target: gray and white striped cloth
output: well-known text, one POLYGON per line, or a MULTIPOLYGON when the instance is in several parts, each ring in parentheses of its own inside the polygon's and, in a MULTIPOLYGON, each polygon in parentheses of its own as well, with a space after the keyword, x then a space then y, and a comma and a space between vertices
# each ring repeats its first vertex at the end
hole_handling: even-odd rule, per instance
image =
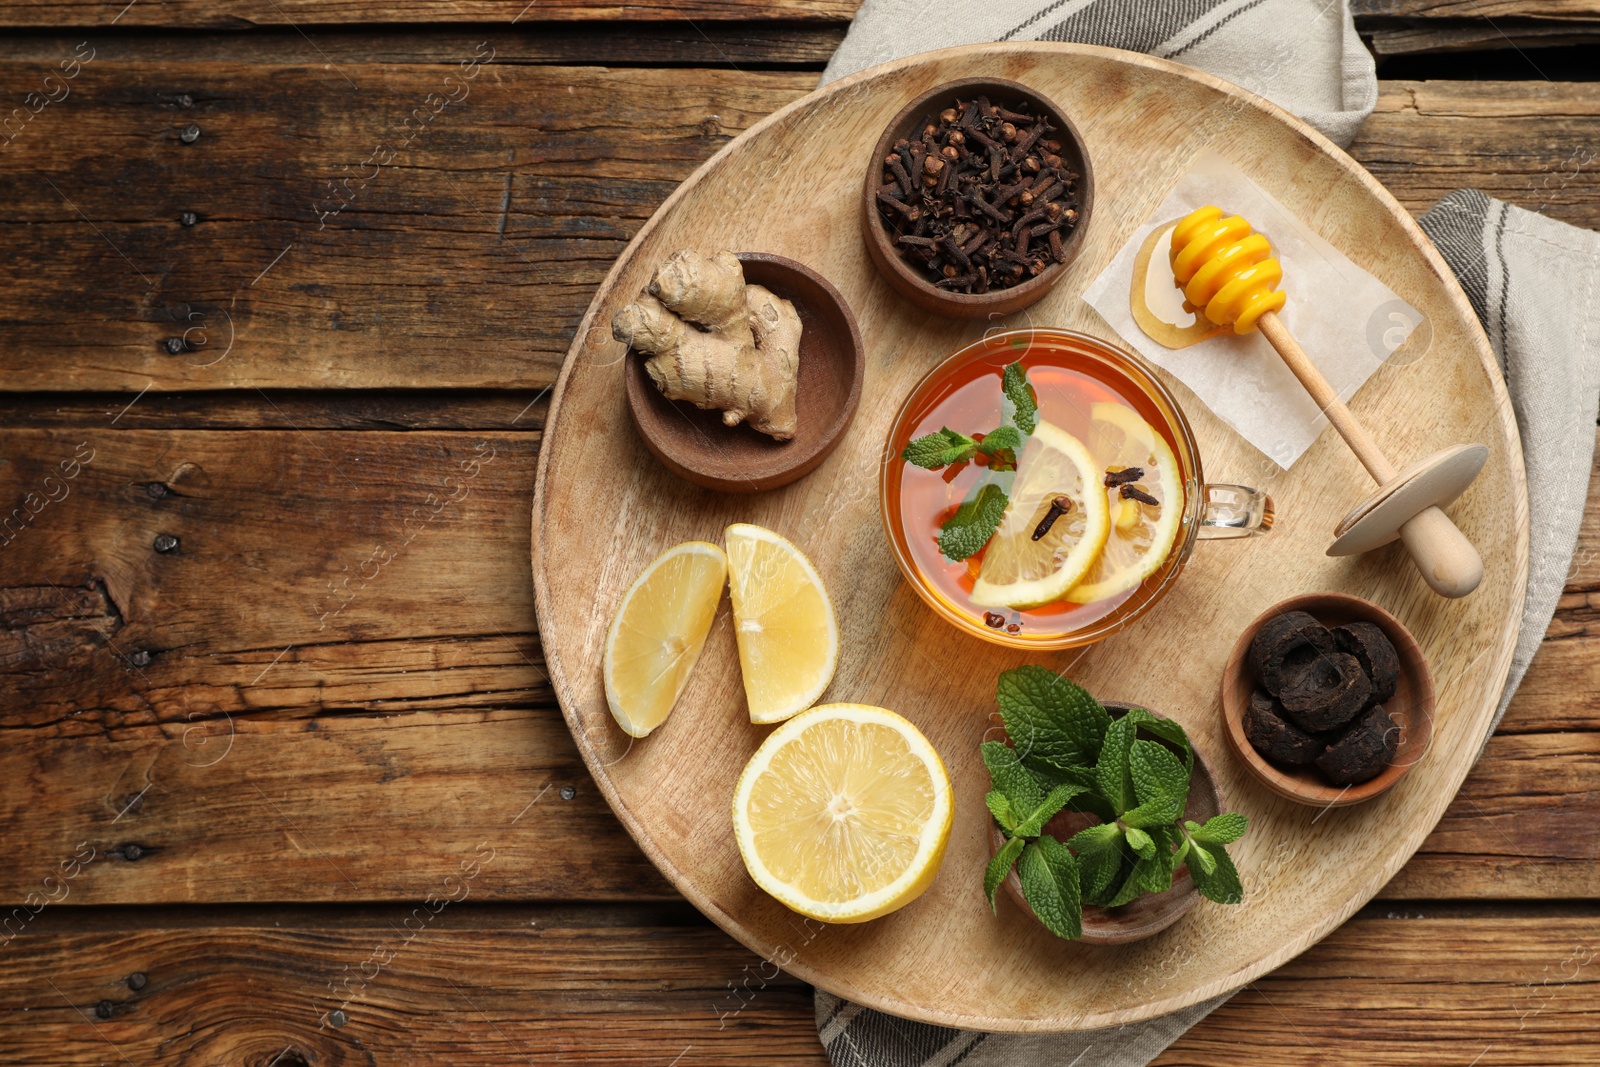
MULTIPOLYGON (((1503 712, 1543 638, 1570 569, 1590 478, 1600 397, 1600 236, 1465 189, 1443 198, 1419 220, 1463 285, 1500 359, 1521 433, 1530 499, 1539 503, 1531 522, 1528 588, 1515 656, 1499 710, 1503 712)), ((1073 41, 1146 52, 1199 67, 1260 94, 1300 116, 1340 145, 1348 145, 1377 102, 1375 65, 1358 38, 1344 0, 868 0, 823 76, 824 83, 868 66, 941 47, 1001 40, 1073 41)), ((895 1018, 817 991, 814 999, 819 1037, 835 1067, 1142 1067, 1223 1001, 1226 995, 1142 1024, 1062 1035, 1010 1035, 954 1030, 895 1018)))

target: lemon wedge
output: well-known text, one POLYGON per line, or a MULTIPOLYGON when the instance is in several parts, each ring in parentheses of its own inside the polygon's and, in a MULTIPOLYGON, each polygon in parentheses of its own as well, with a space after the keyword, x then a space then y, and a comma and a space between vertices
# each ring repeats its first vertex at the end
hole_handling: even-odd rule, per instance
POLYGON ((761 724, 780 722, 813 705, 830 683, 838 660, 839 633, 831 601, 816 568, 794 544, 772 531, 749 523, 728 526, 725 537, 729 565, 730 591, 740 663, 751 722, 761 724))
POLYGON ((727 576, 727 558, 720 547, 706 542, 687 542, 668 549, 647 566, 627 591, 609 629, 603 655, 603 679, 610 712, 625 732, 634 737, 644 737, 665 721, 685 687, 712 625, 727 576))
POLYGON ((1161 504, 1154 506, 1121 497, 1118 488, 1104 490, 1115 520, 1107 544, 1082 581, 1066 594, 1066 600, 1085 605, 1130 591, 1161 567, 1171 552, 1182 518, 1184 501, 1177 461, 1166 441, 1137 412, 1123 404, 1098 401, 1091 406, 1092 444, 1104 470, 1141 467, 1145 474, 1136 484, 1161 504))
POLYGON ((912 901, 928 887, 939 869, 952 822, 953 800, 948 773, 933 746, 907 719, 886 709, 857 704, 832 704, 815 707, 783 724, 769 736, 748 762, 737 784, 733 806, 735 833, 748 872, 759 886, 795 912, 829 923, 861 922, 887 914, 912 901))
POLYGON ((1088 573, 1106 543, 1111 525, 1108 498, 1102 487, 1103 471, 1080 440, 1053 424, 1040 421, 1022 450, 1010 501, 995 534, 987 544, 970 602, 983 607, 1031 608, 1059 600, 1088 573), (1033 538, 1056 502, 1064 498, 1067 507, 1038 539, 1033 538))

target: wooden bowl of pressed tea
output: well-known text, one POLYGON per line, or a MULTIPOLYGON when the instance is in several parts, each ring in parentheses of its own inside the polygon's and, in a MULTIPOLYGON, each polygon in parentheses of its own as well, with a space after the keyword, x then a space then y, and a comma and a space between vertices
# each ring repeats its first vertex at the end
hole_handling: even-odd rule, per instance
POLYGON ((1373 602, 1351 595, 1328 592, 1302 595, 1277 603, 1248 624, 1240 634, 1222 673, 1223 734, 1235 756, 1254 779, 1274 793, 1297 803, 1321 808, 1349 806, 1367 801, 1389 790, 1425 756, 1432 742, 1435 696, 1433 678, 1426 659, 1415 637, 1398 619, 1373 602), (1397 749, 1379 775, 1358 784, 1342 786, 1329 783, 1315 768, 1277 765, 1257 751, 1245 734, 1244 717, 1258 683, 1248 663, 1250 646, 1263 625, 1272 618, 1295 611, 1306 613, 1329 629, 1356 621, 1376 624, 1392 644, 1399 660, 1399 677, 1393 696, 1381 703, 1399 732, 1397 749))

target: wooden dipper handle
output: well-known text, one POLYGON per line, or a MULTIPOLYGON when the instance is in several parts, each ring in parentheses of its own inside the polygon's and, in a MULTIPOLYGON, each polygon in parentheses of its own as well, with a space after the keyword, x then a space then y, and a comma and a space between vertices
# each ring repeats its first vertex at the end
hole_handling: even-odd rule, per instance
MULTIPOLYGON (((1479 585, 1483 572, 1482 558, 1468 539, 1439 508, 1433 505, 1406 522, 1400 529, 1401 538, 1426 581, 1435 592, 1450 599, 1466 596, 1479 585)), ((1273 311, 1265 313, 1257 321, 1257 326, 1331 422, 1380 487, 1391 483, 1399 474, 1273 311)))

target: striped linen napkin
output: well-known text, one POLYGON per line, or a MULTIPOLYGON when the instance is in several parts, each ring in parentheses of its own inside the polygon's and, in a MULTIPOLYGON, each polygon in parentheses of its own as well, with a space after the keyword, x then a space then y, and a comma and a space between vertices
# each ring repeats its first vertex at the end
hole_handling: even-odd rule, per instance
MULTIPOLYGON (((1499 358, 1519 425, 1530 499, 1540 503, 1531 523, 1528 588, 1515 654, 1496 723, 1544 637, 1571 566, 1591 473, 1600 393, 1600 236, 1485 196, 1476 190, 1459 190, 1438 202, 1419 221, 1461 282, 1499 358)), ((1187 63, 1252 90, 1294 113, 1345 147, 1377 103, 1374 62, 1358 38, 1345 0, 867 0, 823 76, 823 84, 860 69, 938 47, 1006 40, 1068 41, 1128 49, 1187 63)), ((1226 995, 1142 1024, 1070 1034, 1020 1035, 964 1031, 911 1022, 853 1004, 819 990, 814 998, 819 1037, 835 1067, 1142 1067, 1223 1001, 1226 995)))

